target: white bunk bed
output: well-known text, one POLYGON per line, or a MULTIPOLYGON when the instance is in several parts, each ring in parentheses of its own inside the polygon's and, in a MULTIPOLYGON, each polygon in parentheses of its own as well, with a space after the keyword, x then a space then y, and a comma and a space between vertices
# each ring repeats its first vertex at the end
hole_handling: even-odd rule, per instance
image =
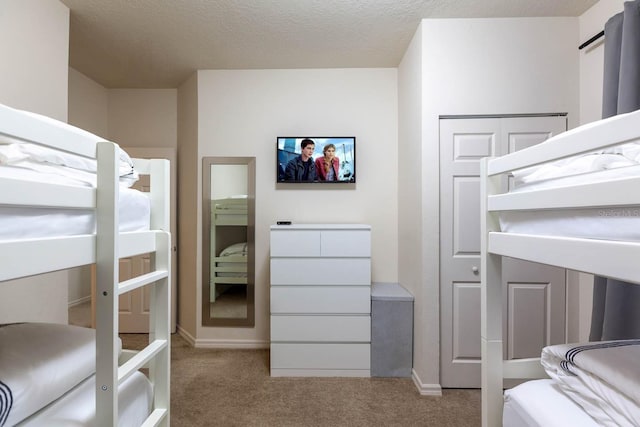
POLYGON ((164 160, 131 160, 117 145, 74 127, 46 117, 0 105, 0 281, 0 285, 8 280, 95 263, 97 274, 96 329, 41 323, 25 323, 0 326, 0 425, 93 425, 104 426, 127 425, 169 425, 170 323, 170 303, 169 162, 164 160), (151 287, 149 345, 137 352, 122 349, 118 333, 118 296, 147 284, 151 287), (118 278, 119 258, 152 253, 152 272, 120 283, 118 278), (151 193, 141 193, 127 188, 136 172, 151 175, 151 193), (140 368, 149 368, 146 376, 140 368))
MULTIPOLYGON (((517 425, 628 425, 635 425, 640 416, 640 397, 622 393, 609 383, 591 389, 608 388, 608 392, 592 396, 586 399, 624 399, 627 406, 626 421, 610 422, 608 416, 599 420, 577 393, 563 384, 562 369, 555 369, 549 362, 552 354, 562 359, 569 351, 570 345, 546 347, 542 353, 543 367, 539 358, 503 361, 502 296, 502 257, 506 256, 575 270, 635 283, 640 282, 640 163, 640 110, 589 124, 556 136, 541 144, 499 158, 483 159, 481 171, 481 264, 481 340, 482 426, 517 425), (537 379, 527 382, 503 393, 503 379, 537 379), (504 192, 510 174, 524 184, 514 191, 504 192), (575 176, 562 176, 567 165, 575 176), (537 176, 541 180, 526 183, 531 177, 537 176)), ((608 373, 588 372, 587 376, 607 379, 611 376, 640 378, 640 369, 637 365, 640 355, 632 356, 631 376, 621 364, 603 364, 608 373)), ((558 360, 571 370, 579 369, 573 360, 558 360)), ((637 351, 639 346, 626 342, 613 344, 637 351)), ((579 377, 570 372, 572 382, 579 377)), ((630 389, 640 389, 636 382, 630 389)))
POLYGON ((211 240, 212 254, 210 262, 210 302, 214 302, 222 290, 228 285, 247 285, 247 237, 248 215, 248 198, 244 195, 233 197, 211 200, 211 240))

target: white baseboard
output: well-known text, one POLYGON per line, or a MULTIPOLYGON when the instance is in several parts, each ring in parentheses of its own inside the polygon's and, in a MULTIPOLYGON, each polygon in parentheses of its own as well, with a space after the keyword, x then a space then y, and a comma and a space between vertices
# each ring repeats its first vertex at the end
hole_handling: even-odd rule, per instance
POLYGON ((186 342, 192 346, 195 346, 195 337, 192 336, 189 332, 184 329, 179 326, 181 325, 176 325, 176 331, 186 342))
POLYGON ((73 301, 69 301, 68 303, 68 307, 70 308, 84 303, 92 301, 91 300, 91 296, 89 295, 90 296, 86 296, 73 301))
POLYGON ((219 349, 269 349, 271 344, 267 341, 243 340, 229 340, 207 339, 197 339, 194 345, 196 348, 219 349))
POLYGON ((414 383, 418 389, 419 393, 424 396, 442 396, 442 387, 438 384, 425 384, 420 380, 419 376, 416 371, 412 368, 412 379, 414 383))
POLYGON ((187 341, 192 346, 196 348, 215 349, 270 349, 270 341, 242 340, 230 340, 208 339, 197 339, 187 331, 178 325, 177 328, 177 333, 187 341))

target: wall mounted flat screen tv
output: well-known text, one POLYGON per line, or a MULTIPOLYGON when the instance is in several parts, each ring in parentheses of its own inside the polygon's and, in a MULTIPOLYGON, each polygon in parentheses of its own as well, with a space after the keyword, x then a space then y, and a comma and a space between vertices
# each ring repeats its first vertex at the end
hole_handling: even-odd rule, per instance
POLYGON ((276 175, 278 182, 305 183, 356 183, 356 137, 277 137, 276 175))

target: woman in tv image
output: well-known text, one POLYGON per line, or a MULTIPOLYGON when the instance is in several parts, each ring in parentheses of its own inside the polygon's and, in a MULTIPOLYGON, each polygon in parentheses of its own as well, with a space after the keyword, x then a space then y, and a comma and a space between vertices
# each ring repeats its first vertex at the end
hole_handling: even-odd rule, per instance
POLYGON ((320 181, 339 181, 339 171, 340 163, 339 159, 335 154, 336 149, 334 144, 326 144, 323 149, 323 156, 319 157, 315 159, 315 165, 317 177, 320 181))

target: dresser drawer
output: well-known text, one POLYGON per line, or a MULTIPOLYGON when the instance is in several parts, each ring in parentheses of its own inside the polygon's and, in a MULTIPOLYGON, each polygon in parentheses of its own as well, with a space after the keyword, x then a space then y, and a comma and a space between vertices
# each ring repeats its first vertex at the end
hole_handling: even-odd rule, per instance
POLYGON ((370 370, 370 344, 344 344, 288 343, 272 343, 270 355, 271 365, 271 369, 303 369, 326 370, 370 370))
POLYGON ((356 316, 336 316, 322 315, 318 316, 308 315, 271 315, 271 342, 277 342, 281 341, 316 342, 370 342, 371 330, 370 316, 366 315, 356 316))
POLYGON ((371 290, 369 286, 279 286, 271 287, 271 314, 290 314, 294 313, 311 314, 329 314, 333 313, 356 314, 369 314, 371 309, 371 290))
POLYGON ((321 255, 320 230, 288 230, 272 230, 270 234, 270 249, 272 257, 286 256, 295 256, 304 257, 321 255))
POLYGON ((271 285, 371 285, 371 263, 370 258, 313 258, 309 259, 301 258, 272 258, 270 267, 271 285))
POLYGON ((320 237, 321 256, 336 257, 370 257, 371 253, 371 235, 369 230, 323 230, 320 237))

